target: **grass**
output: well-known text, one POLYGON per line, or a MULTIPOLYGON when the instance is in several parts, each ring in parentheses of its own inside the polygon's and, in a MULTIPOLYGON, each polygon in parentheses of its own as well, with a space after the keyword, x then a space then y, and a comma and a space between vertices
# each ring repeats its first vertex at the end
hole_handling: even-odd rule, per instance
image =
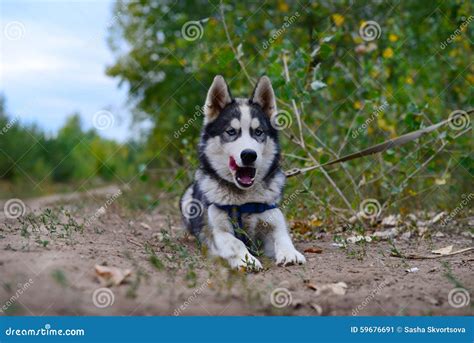
POLYGON ((63 207, 52 209, 46 208, 37 215, 33 213, 29 213, 17 219, 19 227, 12 227, 13 230, 19 230, 20 234, 26 241, 21 249, 24 250, 29 250, 31 238, 39 246, 46 249, 53 240, 62 239, 69 245, 74 245, 75 243, 74 235, 77 233, 82 234, 84 230, 84 225, 79 223, 71 212, 63 207))
POLYGON ((450 282, 456 287, 458 288, 462 288, 466 289, 466 288, 458 279, 453 273, 449 263, 450 262, 444 261, 441 262, 445 270, 444 274, 443 274, 448 280, 450 282))

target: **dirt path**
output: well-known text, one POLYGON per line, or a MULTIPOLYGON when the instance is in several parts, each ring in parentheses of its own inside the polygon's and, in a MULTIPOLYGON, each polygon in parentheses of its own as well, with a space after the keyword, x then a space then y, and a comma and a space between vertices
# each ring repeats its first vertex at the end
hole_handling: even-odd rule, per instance
POLYGON ((299 251, 317 247, 322 253, 305 253, 308 263, 303 266, 276 267, 271 260, 262 259, 267 269, 259 274, 247 274, 230 270, 220 261, 205 258, 192 238, 186 236, 178 229, 179 223, 156 210, 146 215, 139 215, 114 202, 104 211, 97 211, 105 205, 103 195, 117 193, 117 188, 111 187, 91 193, 88 198, 81 194, 47 197, 25 202, 30 210, 36 213, 28 220, 0 218, 0 313, 12 315, 470 315, 474 314, 472 305, 457 307, 449 293, 457 287, 462 287, 470 295, 474 286, 473 267, 474 254, 470 252, 445 258, 425 260, 407 260, 390 256, 391 250, 425 255, 434 249, 453 244, 456 249, 473 246, 472 238, 460 235, 461 228, 444 229, 444 237, 397 239, 394 246, 385 241, 348 245, 344 248, 334 246, 332 234, 321 233, 312 241, 296 241, 299 251), (95 264, 131 269, 132 274, 124 284, 104 289, 96 277, 94 269, 95 264), (60 210, 45 213, 44 208, 57 202, 67 202, 66 211, 56 217, 60 210))
MULTIPOLYGON (((29 199, 25 199, 21 200, 29 212, 34 212, 53 204, 77 201, 82 198, 87 197, 97 198, 98 197, 110 195, 117 193, 120 189, 115 185, 109 185, 109 186, 93 189, 86 192, 76 192, 61 194, 56 194, 33 198, 29 199)), ((5 220, 6 218, 4 207, 7 202, 12 199, 0 199, 0 209, 3 209, 0 213, 0 220, 5 220)))

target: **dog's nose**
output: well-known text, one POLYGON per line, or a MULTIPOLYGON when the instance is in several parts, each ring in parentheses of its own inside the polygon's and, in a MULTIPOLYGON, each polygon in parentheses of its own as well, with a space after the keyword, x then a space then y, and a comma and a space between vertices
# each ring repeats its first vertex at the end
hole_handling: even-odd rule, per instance
POLYGON ((246 149, 241 152, 241 159, 244 165, 249 165, 253 163, 257 158, 257 153, 253 150, 249 149, 246 149))

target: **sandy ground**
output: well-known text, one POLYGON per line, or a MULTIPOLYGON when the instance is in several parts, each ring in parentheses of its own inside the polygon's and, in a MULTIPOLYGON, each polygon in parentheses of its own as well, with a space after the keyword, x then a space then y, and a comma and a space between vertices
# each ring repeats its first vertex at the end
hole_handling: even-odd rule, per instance
MULTIPOLYGON (((0 215, 0 314, 7 315, 474 315, 472 301, 464 299, 471 296, 474 286, 473 251, 452 256, 433 259, 415 260, 390 256, 394 247, 403 254, 414 253, 429 255, 431 250, 451 245, 458 249, 474 246, 470 235, 461 235, 467 228, 459 227, 443 228, 444 236, 396 238, 393 245, 387 241, 373 241, 369 243, 348 244, 344 247, 335 246, 332 234, 320 233, 310 241, 294 241, 300 251, 318 248, 320 253, 305 253, 308 263, 303 266, 275 266, 271 260, 261 258, 266 269, 258 274, 229 270, 222 261, 206 258, 193 239, 178 229, 179 220, 157 209, 148 214, 138 214, 115 203, 108 205, 105 211, 96 212, 104 203, 103 195, 117 192, 113 186, 88 195, 78 194, 40 198, 26 202, 28 215, 21 220, 6 218, 5 214, 0 215), (94 269, 95 264, 131 270, 131 275, 120 285, 107 288, 99 280, 94 269), (465 293, 450 296, 449 292, 458 287, 465 289, 465 293), (52 213, 45 212, 45 208, 53 208, 52 213), (90 224, 80 227, 88 219, 90 224), (53 213, 63 213, 56 218, 53 213)), ((434 234, 438 228, 429 228, 434 234)))

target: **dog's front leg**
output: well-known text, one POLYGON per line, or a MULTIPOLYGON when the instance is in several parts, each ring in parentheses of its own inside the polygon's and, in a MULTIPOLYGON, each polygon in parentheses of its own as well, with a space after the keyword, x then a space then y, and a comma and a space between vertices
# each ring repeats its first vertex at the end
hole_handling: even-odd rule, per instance
POLYGON ((234 236, 232 224, 226 212, 219 209, 215 205, 210 205, 208 209, 208 223, 210 234, 209 246, 211 254, 222 257, 227 260, 232 268, 238 268, 243 267, 258 270, 262 269, 261 263, 252 255, 250 253, 244 243, 234 236))
POLYGON ((306 262, 305 256, 296 250, 292 242, 284 216, 280 209, 278 208, 268 211, 265 221, 271 225, 272 229, 269 233, 270 237, 266 244, 271 244, 271 247, 267 247, 269 252, 270 251, 274 252, 274 256, 278 265, 297 264, 302 264, 306 262))

